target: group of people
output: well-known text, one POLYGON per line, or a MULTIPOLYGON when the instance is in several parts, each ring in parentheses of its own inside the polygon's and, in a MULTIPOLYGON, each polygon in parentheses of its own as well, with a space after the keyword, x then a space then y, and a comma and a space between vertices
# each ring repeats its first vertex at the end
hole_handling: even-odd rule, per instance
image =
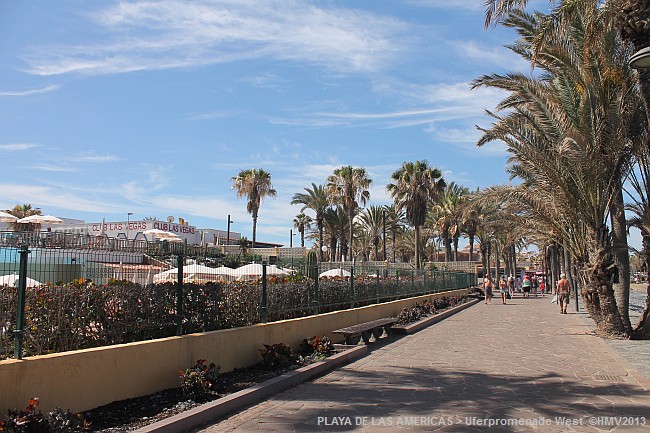
MULTIPOLYGON (((521 289, 524 298, 529 298, 532 290, 534 297, 537 297, 538 288, 543 298, 547 289, 544 278, 535 278, 526 273, 521 283, 521 289)), ((557 301, 560 306, 561 314, 567 314, 567 308, 569 301, 570 289, 570 285, 564 273, 562 273, 558 282, 557 289, 557 301)), ((505 275, 500 278, 498 286, 503 304, 507 304, 507 299, 512 298, 516 289, 518 289, 519 283, 511 274, 506 281, 505 275)), ((487 275, 483 281, 483 288, 485 296, 485 304, 491 304, 494 286, 491 276, 487 275)))

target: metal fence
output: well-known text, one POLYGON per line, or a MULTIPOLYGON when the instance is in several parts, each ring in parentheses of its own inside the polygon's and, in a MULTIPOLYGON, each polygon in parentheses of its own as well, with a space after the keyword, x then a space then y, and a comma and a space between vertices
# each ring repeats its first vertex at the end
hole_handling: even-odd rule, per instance
POLYGON ((310 315, 443 291, 475 286, 475 274, 437 270, 416 270, 379 263, 337 263, 340 276, 317 278, 321 273, 332 268, 332 263, 317 263, 308 268, 304 261, 295 261, 288 275, 277 275, 277 269, 263 264, 261 275, 232 276, 200 278, 187 272, 199 259, 214 267, 219 262, 209 263, 209 255, 200 256, 197 251, 175 247, 135 244, 123 246, 112 242, 85 244, 78 239, 64 239, 56 246, 43 245, 42 238, 31 244, 24 238, 17 244, 0 246, 0 359, 15 358, 229 328, 310 315))

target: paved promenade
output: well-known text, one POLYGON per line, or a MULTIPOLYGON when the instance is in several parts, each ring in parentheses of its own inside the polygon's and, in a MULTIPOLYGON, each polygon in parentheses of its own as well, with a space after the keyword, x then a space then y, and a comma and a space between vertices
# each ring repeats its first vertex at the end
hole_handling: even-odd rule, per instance
POLYGON ((591 334, 593 323, 584 313, 575 313, 573 304, 569 315, 561 315, 548 295, 544 298, 523 299, 516 297, 504 306, 498 298, 488 306, 482 302, 442 322, 412 335, 371 344, 371 354, 312 382, 305 383, 203 429, 200 433, 291 431, 301 432, 322 431, 389 432, 412 431, 468 432, 479 431, 502 432, 601 432, 605 431, 650 432, 650 379, 638 371, 607 342, 591 334))

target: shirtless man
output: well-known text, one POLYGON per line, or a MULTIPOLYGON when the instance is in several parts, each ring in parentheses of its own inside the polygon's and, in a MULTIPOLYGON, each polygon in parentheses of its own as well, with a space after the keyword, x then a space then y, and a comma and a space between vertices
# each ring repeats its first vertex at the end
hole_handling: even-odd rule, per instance
POLYGON ((557 289, 558 304, 560 307, 561 314, 567 314, 567 307, 569 302, 570 292, 570 284, 563 272, 560 276, 560 281, 558 282, 557 289))
POLYGON ((485 303, 487 304, 491 304, 492 293, 493 285, 490 274, 488 275, 484 278, 483 282, 483 286, 485 295, 485 303))

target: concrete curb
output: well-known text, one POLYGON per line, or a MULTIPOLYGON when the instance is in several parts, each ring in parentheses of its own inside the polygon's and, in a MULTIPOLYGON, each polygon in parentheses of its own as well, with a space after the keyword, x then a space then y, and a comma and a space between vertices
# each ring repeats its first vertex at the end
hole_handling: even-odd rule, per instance
POLYGON ((335 368, 348 363, 365 355, 369 349, 365 346, 342 346, 349 349, 318 362, 305 366, 241 391, 213 401, 133 431, 133 433, 182 433, 211 422, 229 413, 241 408, 258 402, 271 395, 285 390, 323 374, 335 368))
POLYGON ((397 334, 411 334, 443 320, 463 310, 480 302, 480 299, 474 299, 438 314, 433 315, 414 323, 406 325, 395 325, 391 327, 391 332, 397 334))

